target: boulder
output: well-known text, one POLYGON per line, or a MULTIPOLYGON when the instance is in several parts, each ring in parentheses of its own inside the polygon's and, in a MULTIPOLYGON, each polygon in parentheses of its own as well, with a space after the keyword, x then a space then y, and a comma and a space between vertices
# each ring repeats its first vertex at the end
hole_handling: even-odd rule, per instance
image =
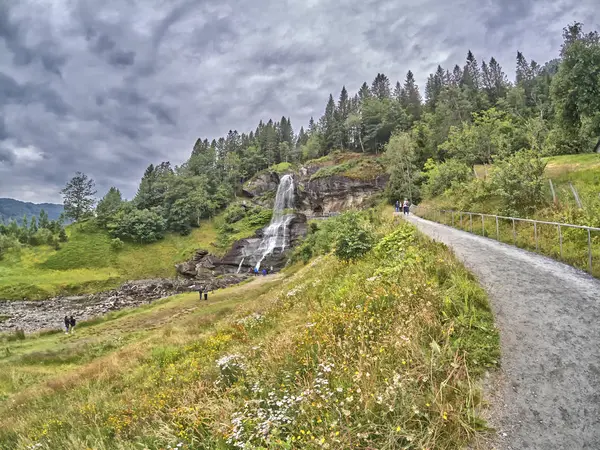
POLYGON ((276 191, 279 183, 279 175, 274 172, 266 172, 256 176, 245 184, 244 188, 242 190, 243 195, 249 198, 259 197, 268 192, 272 192, 276 191))

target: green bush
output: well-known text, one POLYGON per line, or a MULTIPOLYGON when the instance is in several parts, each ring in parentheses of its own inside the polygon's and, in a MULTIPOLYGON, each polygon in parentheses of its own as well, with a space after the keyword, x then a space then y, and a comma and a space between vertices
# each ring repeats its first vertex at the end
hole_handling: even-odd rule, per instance
POLYGON ((464 183, 473 178, 473 174, 471 168, 467 165, 455 159, 451 159, 443 163, 436 163, 430 158, 426 163, 424 169, 424 175, 427 180, 424 185, 423 190, 427 198, 431 198, 441 195, 454 186, 464 183))
POLYGON ((48 244, 49 245, 54 245, 54 238, 53 234, 49 229, 41 228, 31 236, 30 241, 31 245, 35 246, 48 244))
POLYGON ((375 241, 375 237, 370 229, 379 217, 373 208, 359 212, 347 212, 337 217, 316 223, 311 221, 306 237, 296 248, 292 257, 292 261, 302 261, 306 263, 314 256, 327 254, 333 251, 342 260, 349 261, 360 257, 369 251, 375 241))
POLYGON ((122 240, 118 238, 115 238, 111 240, 111 247, 112 249, 117 251, 122 249, 124 246, 124 244, 122 240))
POLYGON ((2 234, 0 234, 0 260, 3 256, 9 249, 19 248, 21 244, 15 237, 2 234))
POLYGON ((374 236, 370 231, 364 228, 355 219, 349 221, 343 233, 337 236, 335 254, 340 259, 347 262, 352 261, 360 258, 368 252, 372 248, 374 241, 374 236))
POLYGON ((164 218, 156 212, 148 209, 143 210, 133 209, 129 211, 121 210, 115 217, 115 221, 108 224, 110 233, 113 237, 136 242, 149 243, 157 241, 163 238, 166 228, 166 224, 164 218))
POLYGON ((509 214, 530 214, 545 203, 545 197, 544 188, 545 184, 544 171, 546 165, 538 155, 531 151, 521 151, 506 159, 497 162, 492 173, 491 182, 496 195, 502 199, 503 205, 503 212, 509 214))
POLYGON ((230 224, 235 223, 241 220, 245 217, 246 213, 246 209, 239 204, 236 203, 229 206, 224 214, 224 219, 226 223, 230 224))

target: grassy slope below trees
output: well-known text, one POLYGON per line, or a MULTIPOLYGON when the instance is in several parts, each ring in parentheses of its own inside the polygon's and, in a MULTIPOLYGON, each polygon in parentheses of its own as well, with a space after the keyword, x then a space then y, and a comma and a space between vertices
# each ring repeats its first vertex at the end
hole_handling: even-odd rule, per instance
POLYGON ((196 229, 188 236, 169 234, 161 241, 151 244, 139 244, 125 243, 123 248, 118 250, 111 247, 111 239, 106 232, 97 228, 91 222, 80 225, 73 225, 68 228, 69 240, 57 251, 48 246, 28 247, 16 252, 7 253, 0 263, 0 299, 18 299, 23 298, 40 299, 63 293, 85 293, 114 287, 125 280, 158 277, 174 276, 174 264, 188 258, 196 248, 213 248, 209 245, 216 240, 217 232, 213 221, 205 221, 200 228, 196 229))
MULTIPOLYGON (((544 158, 546 164, 542 186, 544 202, 529 214, 516 213, 516 217, 529 217, 548 221, 596 227, 600 228, 600 154, 580 154, 578 155, 566 155, 544 158), (553 204, 548 178, 553 181, 558 204, 553 204), (576 189, 583 207, 579 208, 570 187, 571 182, 576 189)), ((556 227, 551 225, 537 225, 538 241, 537 249, 535 242, 535 232, 531 224, 516 222, 516 240, 513 234, 511 221, 499 220, 499 234, 502 241, 509 243, 516 243, 519 247, 537 251, 566 262, 584 270, 588 270, 588 236, 584 230, 562 228, 563 242, 562 255, 556 227)), ((501 197, 494 195, 493 187, 487 194, 479 195, 471 182, 463 186, 459 185, 447 191, 442 195, 422 202, 421 206, 425 212, 427 208, 478 212, 503 215, 505 206, 501 197)), ((600 233, 592 231, 592 274, 600 278, 600 233)), ((479 179, 475 185, 486 185, 493 176, 493 166, 476 166, 475 170, 479 179)), ((496 237, 496 225, 494 219, 485 219, 483 229, 487 236, 496 237)), ((451 224, 452 220, 450 216, 440 217, 431 213, 423 213, 425 217, 451 224)), ((473 227, 474 232, 482 234, 481 218, 477 217, 473 227)), ((461 228, 470 230, 470 224, 466 216, 461 228)), ((459 219, 456 215, 454 225, 460 227, 459 219)))
MULTIPOLYGON (((420 236, 409 224, 391 224, 389 208, 381 220, 376 213, 368 215, 376 239, 376 248, 351 264, 340 261, 332 253, 314 257, 308 265, 295 264, 281 274, 252 280, 249 284, 217 292, 208 304, 198 302, 195 296, 184 294, 131 311, 121 311, 94 322, 83 324, 73 337, 58 333, 4 342, 5 351, 0 357, 0 449, 22 449, 37 444, 42 448, 164 449, 181 443, 183 448, 227 449, 242 441, 263 448, 461 448, 469 439, 480 436, 484 423, 473 413, 481 398, 474 380, 488 367, 495 365, 498 357, 498 339, 484 292, 447 249, 420 236)), ((335 227, 324 227, 319 241, 334 242, 335 227)))
MULTIPOLYGON (((591 154, 564 155, 542 158, 546 164, 544 176, 553 181, 559 207, 555 208, 551 207, 552 195, 548 181, 544 182, 544 191, 547 204, 539 208, 532 216, 542 219, 556 219, 559 213, 577 214, 578 207, 570 187, 569 182, 576 188, 582 203, 583 209, 592 212, 600 206, 598 202, 600 198, 600 154, 591 154)), ((480 202, 471 202, 470 208, 462 208, 466 211, 481 212, 493 214, 501 213, 501 201, 492 194, 487 197, 480 202)), ((458 191, 450 190, 440 196, 424 201, 423 204, 448 209, 456 209, 458 191)), ((476 165, 474 169, 479 180, 489 180, 493 169, 493 165, 476 165)), ((595 225, 600 226, 600 222, 595 225)))

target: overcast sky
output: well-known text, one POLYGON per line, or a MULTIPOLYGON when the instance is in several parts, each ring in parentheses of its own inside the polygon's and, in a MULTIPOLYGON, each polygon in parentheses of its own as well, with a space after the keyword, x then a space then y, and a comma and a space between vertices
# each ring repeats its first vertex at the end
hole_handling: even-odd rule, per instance
POLYGON ((113 184, 131 199, 146 166, 166 160, 179 165, 187 158, 197 137, 217 138, 231 129, 247 132, 255 128, 259 120, 289 116, 296 131, 312 116, 320 117, 330 91, 337 97, 342 84, 354 93, 363 81, 371 82, 378 72, 383 72, 394 82, 403 79, 408 69, 413 70, 423 93, 425 77, 439 65, 450 69, 457 63, 462 64, 469 48, 480 61, 494 55, 513 79, 515 52, 521 49, 526 57, 542 63, 557 56, 563 27, 575 20, 585 23, 585 30, 600 29, 599 0, 381 0, 245 0, 0 0, 0 196, 35 202, 50 201, 61 202, 59 191, 76 171, 82 171, 95 179, 100 196, 113 184))

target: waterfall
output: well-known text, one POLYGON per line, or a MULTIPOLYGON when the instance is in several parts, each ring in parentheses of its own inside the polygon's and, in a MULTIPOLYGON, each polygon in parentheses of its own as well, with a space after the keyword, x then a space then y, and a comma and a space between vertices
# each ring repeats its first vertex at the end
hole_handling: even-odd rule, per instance
POLYGON ((246 258, 242 258, 242 260, 241 260, 236 273, 239 274, 240 271, 243 263, 245 259, 246 258))
POLYGON ((294 215, 292 214, 286 214, 286 210, 293 208, 294 196, 294 184, 292 175, 286 174, 280 180, 276 195, 271 222, 264 232, 264 235, 257 252, 260 258, 255 267, 259 269, 261 263, 267 255, 271 253, 277 248, 284 250, 287 244, 287 228, 294 215))

